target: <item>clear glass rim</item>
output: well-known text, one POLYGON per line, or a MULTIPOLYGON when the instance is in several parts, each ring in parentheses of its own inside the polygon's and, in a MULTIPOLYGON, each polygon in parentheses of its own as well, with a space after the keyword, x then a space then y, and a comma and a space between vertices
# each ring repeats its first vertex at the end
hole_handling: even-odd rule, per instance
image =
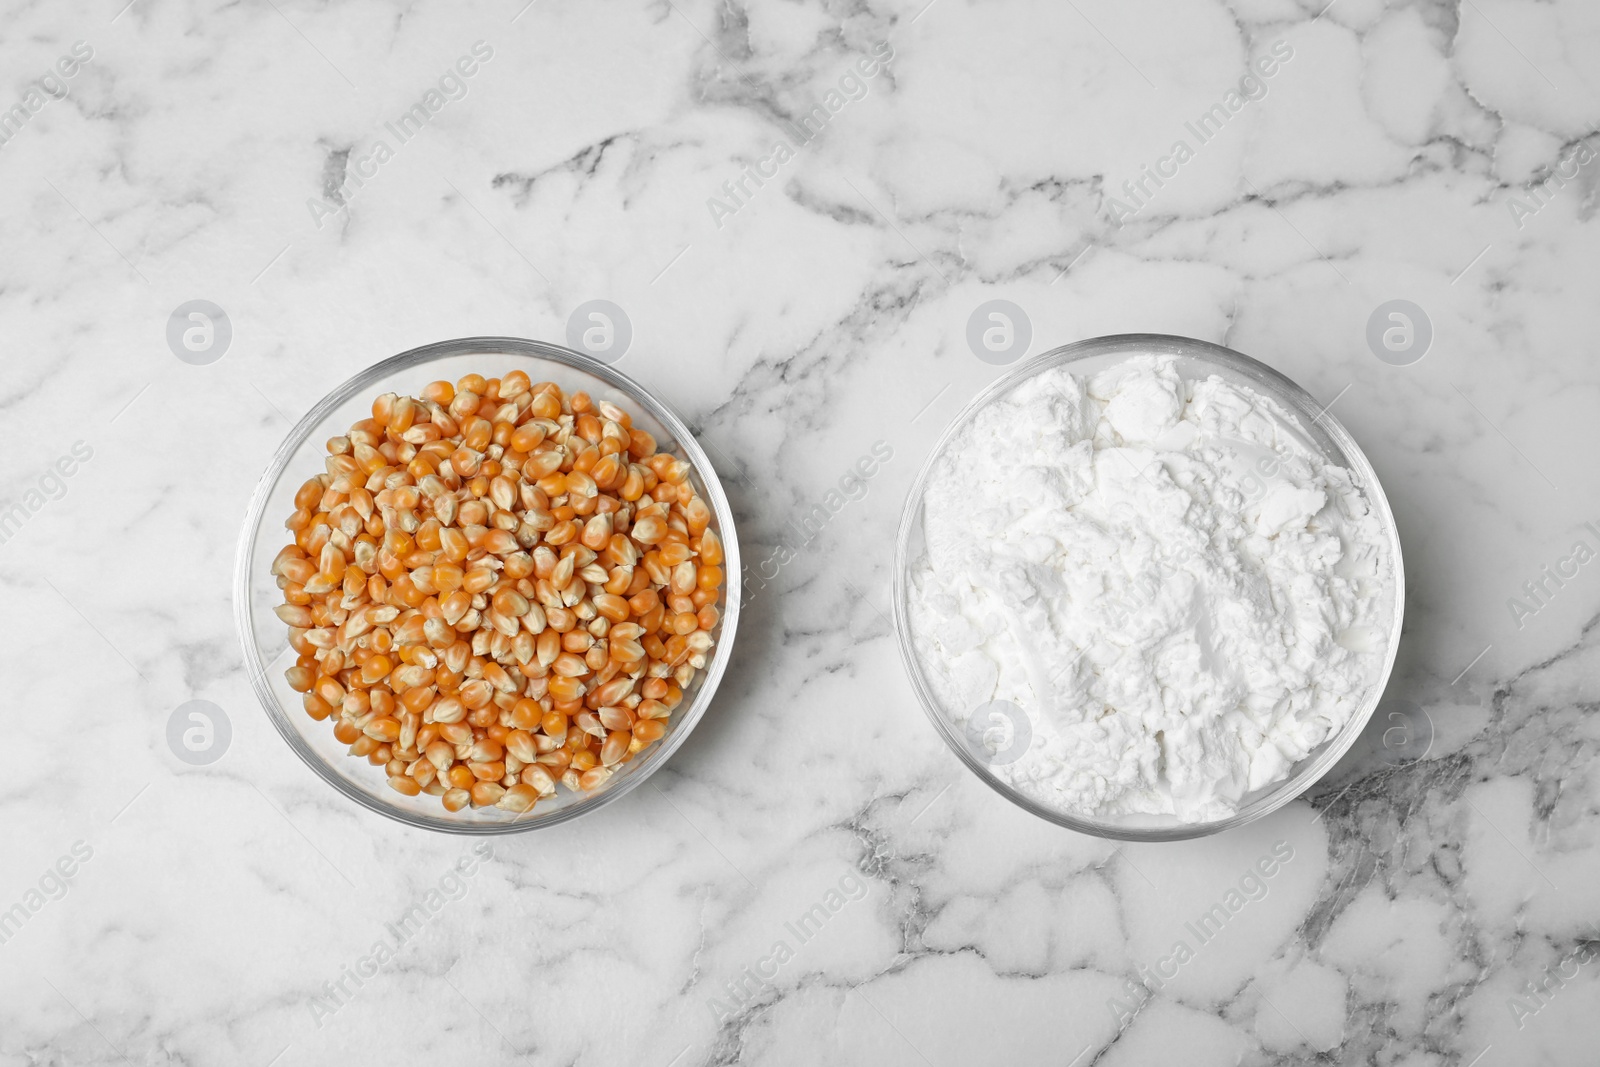
POLYGON ((662 767, 686 740, 710 704, 731 658, 742 596, 739 545, 731 509, 715 468, 682 418, 656 394, 627 375, 582 353, 546 342, 506 336, 477 336, 446 340, 410 349, 368 366, 328 393, 300 419, 279 445, 252 493, 238 546, 234 574, 234 617, 251 685, 264 711, 286 743, 320 778, 354 803, 405 825, 451 834, 482 836, 518 833, 556 826, 599 809, 629 793, 662 767), (674 728, 659 742, 648 766, 584 801, 537 819, 512 818, 502 822, 471 823, 398 809, 351 786, 316 753, 289 722, 286 711, 272 690, 257 645, 251 611, 250 566, 268 499, 294 455, 318 425, 341 406, 394 373, 447 357, 474 353, 530 356, 567 366, 600 379, 633 398, 670 431, 703 483, 723 540, 725 584, 720 634, 712 660, 707 664, 694 699, 674 728))
POLYGON ((1085 834, 1117 840, 1141 842, 1189 840, 1240 827, 1272 813, 1303 794, 1337 764, 1361 734, 1383 696, 1396 659, 1404 614, 1405 586, 1398 527, 1375 470, 1353 436, 1302 387, 1277 370, 1249 356, 1211 342, 1175 335, 1138 333, 1100 336, 1060 346, 1024 361, 986 386, 954 417, 937 440, 908 491, 896 537, 892 610, 900 655, 910 681, 925 714, 951 750, 981 780, 1016 805, 1045 820, 1085 834), (1346 464, 1358 477, 1387 534, 1393 574, 1394 606, 1383 666, 1362 706, 1314 758, 1305 761, 1273 791, 1249 803, 1225 819, 1176 826, 1142 827, 1118 825, 1054 810, 999 779, 969 749, 953 724, 942 714, 912 644, 908 604, 911 543, 929 474, 953 438, 994 398, 1044 368, 1117 353, 1190 356, 1210 360, 1266 383, 1291 405, 1291 415, 1316 417, 1314 426, 1301 425, 1308 435, 1322 429, 1343 454, 1346 464))

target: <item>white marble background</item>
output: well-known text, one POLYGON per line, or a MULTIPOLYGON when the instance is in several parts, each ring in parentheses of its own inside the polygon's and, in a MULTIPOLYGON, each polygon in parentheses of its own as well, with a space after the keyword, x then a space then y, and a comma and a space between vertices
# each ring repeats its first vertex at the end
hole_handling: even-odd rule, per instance
POLYGON ((1575 157, 1600 124, 1600 7, 1591 0, 942 0, 414 2, 12 0, 0 9, 0 108, 10 108, 80 40, 93 56, 0 147, 0 501, 20 501, 79 440, 93 452, 1 547, 0 907, 26 913, 0 948, 0 1064, 299 1064, 353 1063, 724 1064, 1593 1064, 1600 1036, 1600 917, 1596 699, 1600 566, 1585 566, 1530 617, 1514 619, 1507 602, 1597 521, 1597 161, 1536 200, 1528 189, 1575 157), (249 693, 230 616, 229 573, 247 492, 292 420, 359 367, 425 341, 492 332, 561 340, 570 309, 596 297, 625 307, 636 335, 621 367, 666 394, 713 449, 736 507, 747 559, 756 560, 877 439, 895 458, 741 620, 737 661, 706 721, 650 788, 573 825, 496 843, 455 899, 330 1018, 316 1001, 472 844, 408 830, 344 804, 285 749, 249 693), (1391 698, 1415 701, 1435 730, 1425 758, 1391 767, 1372 738, 1307 798, 1244 830, 1189 844, 1114 848, 1023 815, 968 775, 927 725, 902 675, 887 618, 892 533, 906 486, 944 423, 996 373, 966 347, 967 316, 995 297, 1026 309, 1037 350, 1097 334, 1151 329, 1222 341, 1281 368, 1329 404, 1374 458, 1401 520, 1410 606, 1391 698), (882 41, 894 60, 719 229, 705 201, 882 41), (1279 841, 1294 852, 1267 890, 1120 1024, 1108 1003, 1279 841), (1294 58, 1129 221, 1109 201, 1280 40, 1294 58), (477 40, 494 52, 455 99, 320 228, 309 207, 477 40), (743 1004, 711 1005, 813 903, 853 872, 868 887, 743 1004), (1422 306, 1435 334, 1426 358, 1403 368, 1378 361, 1363 338, 1371 311, 1397 297, 1422 306), (167 749, 168 715, 196 697, 223 707, 234 735, 219 763, 189 768, 167 749), (234 338, 215 364, 180 363, 163 338, 173 308, 200 297, 227 310, 234 338))

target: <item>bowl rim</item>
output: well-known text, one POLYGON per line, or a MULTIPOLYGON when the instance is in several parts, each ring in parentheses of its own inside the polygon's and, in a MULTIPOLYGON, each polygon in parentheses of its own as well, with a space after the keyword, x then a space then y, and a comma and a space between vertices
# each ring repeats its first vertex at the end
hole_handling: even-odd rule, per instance
POLYGON ((1304 388, 1275 368, 1223 345, 1179 335, 1148 333, 1102 335, 1055 347, 1019 363, 978 391, 949 423, 929 451, 907 494, 896 536, 893 576, 893 618, 901 660, 923 711, 947 745, 974 775, 1012 803, 1049 822, 1092 836, 1134 842, 1191 840, 1249 824, 1287 805, 1321 780, 1351 748, 1382 700, 1396 660, 1404 616, 1405 580, 1398 526, 1375 469, 1350 432, 1304 388), (908 604, 910 563, 909 552, 929 476, 952 439, 993 399, 1045 368, 1121 352, 1130 356, 1168 354, 1208 359, 1262 382, 1294 403, 1287 413, 1297 416, 1302 408, 1321 411, 1314 420, 1343 451, 1384 528, 1392 561, 1394 604, 1384 663, 1359 708, 1304 769, 1226 818, 1199 823, 1152 827, 1120 826, 1052 809, 998 778, 963 742, 955 726, 940 712, 912 643, 908 604))
POLYGON ((556 826, 604 807, 638 787, 676 753, 707 710, 726 671, 734 643, 742 597, 739 544, 732 510, 717 472, 687 424, 666 401, 628 375, 585 354, 549 342, 509 336, 485 335, 455 338, 426 344, 395 354, 363 368, 327 393, 292 427, 272 455, 250 496, 236 552, 233 586, 234 621, 252 688, 264 712, 287 744, 314 773, 349 801, 404 825, 449 834, 484 836, 520 833, 556 826), (405 811, 350 785, 311 747, 289 721, 289 714, 272 689, 257 647, 251 611, 250 567, 269 496, 312 431, 341 406, 392 374, 447 357, 474 353, 533 357, 551 361, 598 378, 636 401, 672 433, 681 455, 688 459, 702 482, 723 540, 725 581, 719 634, 714 656, 704 669, 693 701, 657 748, 649 765, 599 793, 535 820, 519 815, 500 822, 465 822, 442 816, 405 811))

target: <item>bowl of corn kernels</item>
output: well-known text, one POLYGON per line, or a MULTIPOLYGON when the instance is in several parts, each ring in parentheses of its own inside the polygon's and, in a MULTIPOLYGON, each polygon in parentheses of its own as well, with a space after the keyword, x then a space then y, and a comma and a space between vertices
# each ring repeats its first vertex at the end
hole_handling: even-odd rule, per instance
POLYGON ((681 745, 707 709, 730 657, 741 596, 738 549, 730 508, 712 465, 682 420, 654 394, 616 370, 563 347, 517 338, 479 337, 427 345, 372 365, 330 393, 299 422, 278 449, 251 498, 235 567, 235 612, 253 688, 280 735, 311 769, 351 801, 410 825, 446 832, 514 832, 553 825, 612 801, 643 782, 681 745))

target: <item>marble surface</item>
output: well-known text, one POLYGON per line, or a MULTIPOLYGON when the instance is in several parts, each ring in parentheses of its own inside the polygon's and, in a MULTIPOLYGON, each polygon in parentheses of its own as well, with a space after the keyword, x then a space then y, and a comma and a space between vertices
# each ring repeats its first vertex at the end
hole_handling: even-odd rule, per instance
POLYGON ((1595 774, 1600 568, 1571 554, 1597 513, 1597 176, 1600 10, 1591 0, 1010 0, 373 3, 11 2, 0 6, 0 107, 13 108, 0 153, 0 409, 6 444, 0 500, 24 505, 0 547, 5 659, 0 1064, 725 1063, 1591 1065, 1600 1036, 1600 785, 1595 774), (572 825, 487 845, 410 831, 345 804, 288 752, 254 701, 231 623, 229 584, 239 521, 252 483, 294 418, 357 369, 415 344, 474 333, 563 339, 572 309, 594 298, 625 308, 635 335, 621 365, 681 409, 718 461, 755 563, 879 440, 894 458, 748 606, 732 670, 705 722, 650 788, 572 825), (1124 846, 1072 834, 1017 811, 967 773, 928 726, 901 671, 888 618, 892 534, 906 488, 946 421, 1001 368, 976 358, 966 339, 973 310, 997 298, 1025 309, 1035 351, 1096 334, 1157 330, 1221 341, 1273 364, 1326 402, 1372 456, 1397 511, 1406 551, 1409 614, 1386 709, 1354 752, 1306 797, 1248 828, 1188 844, 1124 846), (233 334, 222 359, 192 366, 168 348, 168 316, 196 298, 224 308, 233 334), (1411 300, 1431 323, 1431 349, 1410 366, 1380 361, 1365 339, 1375 309, 1411 300), (195 698, 221 707, 232 732, 221 760, 190 767, 167 744, 169 716, 195 698), (1248 897, 1214 937, 1190 925, 1233 891, 1248 897), (386 131, 433 89, 439 107, 404 142, 386 131), (805 939, 791 925, 821 902, 829 919, 805 939), (793 129, 819 103, 829 120, 814 137, 793 129), (392 925, 420 902, 428 921, 397 935, 392 925), (478 41, 492 54, 441 84, 478 41), (394 949, 381 970, 362 963, 377 942, 394 949))

